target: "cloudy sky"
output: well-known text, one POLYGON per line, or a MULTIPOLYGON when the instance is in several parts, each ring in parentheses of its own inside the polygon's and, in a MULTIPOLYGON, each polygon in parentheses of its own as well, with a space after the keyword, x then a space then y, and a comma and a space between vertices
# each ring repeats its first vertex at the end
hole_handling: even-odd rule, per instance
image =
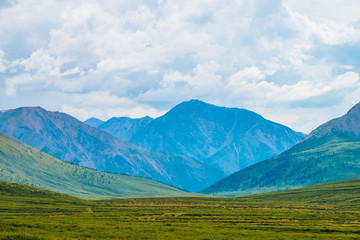
POLYGON ((178 103, 191 99, 198 99, 221 106, 245 108, 256 112, 269 119, 307 133, 325 121, 345 114, 350 107, 360 101, 360 0, 282 0, 180 0, 109 0, 105 1, 95 0, 0 0, 0 109, 8 109, 23 106, 41 106, 49 110, 63 111, 83 120, 93 116, 105 120, 113 116, 141 117, 147 115, 154 117, 161 115, 178 103))

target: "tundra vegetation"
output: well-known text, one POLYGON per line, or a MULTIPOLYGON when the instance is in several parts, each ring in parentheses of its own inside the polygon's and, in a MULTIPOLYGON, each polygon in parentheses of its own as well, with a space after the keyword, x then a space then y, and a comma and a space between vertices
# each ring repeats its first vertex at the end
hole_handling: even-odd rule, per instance
POLYGON ((234 198, 198 197, 139 198, 127 199, 97 200, 86 200, 53 192, 14 183, 0 182, 0 239, 205 239, 360 239, 360 179, 331 183, 323 184, 296 190, 234 198))

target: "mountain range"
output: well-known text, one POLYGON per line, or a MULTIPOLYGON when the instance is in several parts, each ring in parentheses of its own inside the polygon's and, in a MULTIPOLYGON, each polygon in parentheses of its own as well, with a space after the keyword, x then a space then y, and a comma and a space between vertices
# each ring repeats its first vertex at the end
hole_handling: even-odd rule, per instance
POLYGON ((222 164, 215 164, 214 156, 237 151, 238 156, 243 156, 241 151, 248 151, 247 156, 263 156, 256 151, 264 150, 268 154, 272 150, 291 145, 288 140, 304 136, 286 127, 267 120, 255 113, 244 109, 223 108, 193 100, 178 105, 163 116, 153 119, 147 117, 139 119, 121 118, 114 118, 100 124, 107 132, 93 127, 63 113, 47 111, 39 107, 25 107, 0 112, 0 129, 18 140, 0 132, 0 180, 17 182, 82 197, 103 196, 153 196, 192 195, 179 189, 149 179, 111 173, 123 173, 150 178, 191 191, 197 191, 204 189, 201 193, 223 196, 236 196, 292 189, 330 182, 360 177, 360 102, 352 108, 344 116, 332 120, 320 126, 295 145, 277 156, 254 164, 221 179, 229 169, 228 165, 234 165, 234 158, 226 154, 220 159, 222 164), (141 147, 112 136, 121 131, 122 136, 138 143, 141 147), (105 172, 89 169, 94 168, 105 172), (162 152, 166 150, 173 153, 162 152))
POLYGON ((288 150, 276 157, 258 163, 237 172, 223 179, 202 191, 204 193, 225 196, 235 196, 266 192, 277 191, 309 186, 316 184, 355 178, 360 178, 360 103, 358 103, 343 116, 332 120, 320 126, 314 130, 303 140, 288 150))
POLYGON ((262 160, 275 156, 292 146, 303 138, 305 134, 296 132, 285 126, 267 120, 258 114, 254 112, 244 109, 220 107, 197 100, 191 100, 177 105, 164 115, 154 119, 147 117, 138 119, 122 118, 113 118, 98 126, 98 128, 108 132, 122 140, 131 142, 137 145, 150 150, 168 152, 188 156, 199 161, 203 164, 218 169, 225 175, 227 175, 251 165, 262 160))
POLYGON ((196 100, 180 103, 163 116, 153 119, 149 117, 134 119, 123 117, 110 119, 106 122, 93 118, 86 122, 98 127, 96 128, 84 123, 65 113, 48 111, 40 107, 24 107, 0 112, 0 130, 13 137, 31 146, 62 160, 103 171, 145 177, 190 191, 199 191, 214 183, 229 174, 266 158, 272 157, 292 146, 304 136, 284 126, 267 120, 255 113, 244 109, 229 108, 219 107, 196 100))
POLYGON ((127 197, 172 196, 194 196, 194 194, 186 192, 159 182, 144 178, 125 175, 107 173, 68 163, 53 157, 39 150, 29 146, 1 132, 0 133, 0 181, 6 181, 20 183, 40 188, 85 198, 104 197, 127 197))
POLYGON ((150 178, 159 181, 184 189, 192 191, 198 191, 213 183, 225 176, 215 169, 205 166, 198 161, 188 157, 168 153, 151 151, 147 150, 130 143, 122 141, 108 133, 88 125, 64 113, 58 112, 51 112, 39 107, 24 107, 0 112, 0 130, 24 143, 36 148, 62 160, 103 171, 115 173, 119 173, 150 178))

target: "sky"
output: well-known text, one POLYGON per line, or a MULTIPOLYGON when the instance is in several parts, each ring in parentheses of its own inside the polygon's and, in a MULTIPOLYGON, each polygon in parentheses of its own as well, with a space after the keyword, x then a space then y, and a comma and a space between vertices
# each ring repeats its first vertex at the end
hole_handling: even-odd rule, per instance
POLYGON ((360 0, 282 0, 179 0, 175 1, 157 0, 83 0, 0 0, 0 111, 23 106, 40 106, 48 110, 65 112, 83 121, 93 116, 104 120, 114 117, 126 116, 135 118, 145 116, 158 117, 183 101, 197 99, 220 106, 244 108, 257 112, 268 119, 288 126, 295 130, 307 133, 326 121, 344 114, 360 100, 360 0))

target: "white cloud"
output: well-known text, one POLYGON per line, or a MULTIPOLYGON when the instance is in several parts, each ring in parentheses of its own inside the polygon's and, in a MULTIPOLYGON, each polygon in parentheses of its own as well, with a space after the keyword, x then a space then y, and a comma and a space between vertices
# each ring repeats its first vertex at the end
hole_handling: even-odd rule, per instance
POLYGON ((11 78, 7 78, 5 81, 5 94, 8 96, 12 96, 16 95, 17 91, 18 85, 27 85, 36 82, 36 80, 30 75, 24 74, 22 75, 18 75, 11 78))
POLYGON ((132 100, 125 97, 118 97, 108 92, 104 91, 96 91, 83 94, 66 94, 63 98, 67 97, 72 100, 72 105, 65 104, 61 106, 61 111, 65 112, 71 115, 75 116, 81 120, 85 120, 91 117, 97 117, 101 119, 106 120, 114 116, 118 117, 125 116, 134 118, 138 118, 144 116, 157 117, 164 114, 164 111, 160 111, 146 104, 139 104, 135 101, 132 100))
POLYGON ((58 77, 76 74, 80 73, 79 67, 75 67, 62 72, 60 69, 61 67, 66 61, 57 56, 53 56, 46 50, 42 49, 38 49, 32 53, 30 57, 26 59, 19 59, 15 61, 10 66, 14 68, 17 67, 23 67, 25 71, 31 72, 35 72, 37 74, 46 74, 52 76, 58 77))
POLYGON ((5 59, 5 52, 0 49, 0 73, 4 73, 7 69, 7 64, 8 64, 6 60, 5 59))
POLYGON ((136 106, 133 102, 124 97, 118 97, 114 95, 112 95, 108 92, 104 91, 93 91, 95 92, 91 92, 83 94, 72 94, 71 97, 76 103, 77 106, 90 107, 98 108, 102 106, 106 106, 107 108, 111 107, 115 107, 125 105, 129 105, 136 106))
POLYGON ((350 88, 359 87, 360 85, 360 81, 359 74, 354 72, 350 72, 350 71, 338 76, 332 81, 330 81, 329 86, 332 89, 350 88))
POLYGON ((301 14, 306 15, 318 22, 325 22, 329 21, 336 22, 343 25, 350 24, 359 20, 358 10, 360 7, 360 2, 356 0, 348 0, 345 2, 341 0, 330 0, 332 1, 324 0, 316 0, 318 1, 306 0, 299 1, 293 0, 286 0, 285 3, 289 6, 294 9, 301 14))
POLYGON ((184 75, 179 72, 172 71, 169 73, 165 74, 161 84, 166 88, 169 84, 178 83, 183 83, 190 87, 206 87, 211 86, 216 87, 222 85, 221 80, 221 76, 217 75, 218 65, 214 61, 210 61, 212 62, 202 64, 198 64, 193 70, 193 75, 188 74, 184 75))
POLYGON ((264 78, 265 77, 264 75, 257 67, 253 66, 254 67, 249 67, 239 71, 234 74, 230 76, 228 85, 231 87, 235 87, 240 86, 245 82, 256 82, 259 80, 264 78))
POLYGON ((20 1, 14 1, 15 4, 6 8, 0 9, 0 34, 2 37, 0 44, 6 52, 11 49, 11 55, 24 57, 24 54, 28 56, 37 49, 46 46, 49 40, 49 30, 58 24, 58 17, 67 1, 48 1, 44 0, 40 1, 36 0, 30 0, 24 1, 18 0, 20 1))
POLYGON ((311 38, 312 36, 316 36, 327 45, 335 45, 347 43, 353 43, 360 40, 360 31, 353 26, 353 21, 359 21, 359 16, 355 9, 359 9, 360 5, 358 1, 352 1, 345 4, 341 1, 336 0, 329 3, 329 1, 318 1, 315 3, 307 1, 303 1, 299 4, 294 1, 289 1, 285 5, 292 19, 292 22, 297 29, 307 38, 311 38))
MULTIPOLYGON (((107 96, 108 98, 102 103, 98 103, 99 105, 102 104, 100 108, 96 106, 90 106, 90 104, 84 104, 86 100, 90 100, 88 96, 86 96, 75 106, 64 105, 61 107, 61 111, 69 114, 76 117, 80 120, 83 121, 92 117, 96 117, 105 121, 113 117, 122 117, 124 116, 134 118, 139 118, 145 116, 149 116, 154 118, 163 115, 166 111, 160 111, 148 105, 144 104, 138 104, 127 99, 119 99, 115 100, 119 103, 116 107, 112 101, 113 96, 107 96)), ((81 96, 78 96, 78 100, 82 98, 81 96)), ((100 93, 96 93, 91 95, 96 95, 100 93)))
MULTIPOLYGON (((63 102, 49 98, 53 108, 58 107, 83 117, 92 115, 107 117, 113 114, 126 114, 133 116, 144 114, 156 115, 181 101, 197 98, 220 105, 258 109, 267 115, 267 109, 277 108, 290 113, 288 122, 294 127, 308 127, 301 124, 307 111, 317 107, 329 108, 325 114, 330 117, 331 107, 335 111, 357 101, 354 94, 359 88, 360 65, 354 53, 359 52, 360 28, 359 2, 355 0, 343 1, 297 1, 293 0, 273 1, 222 1, 218 0, 180 1, 166 0, 162 1, 124 0, 101 1, 97 0, 81 1, 59 0, 19 0, 15 5, 0 9, 0 78, 4 79, 4 84, 0 84, 0 90, 9 96, 8 102, 2 100, 0 107, 7 108, 14 96, 27 105, 34 101, 30 94, 44 95, 56 92, 63 102), (336 96, 336 100, 324 101, 331 95, 336 96)), ((320 110, 310 115, 320 121, 320 110)), ((274 117, 283 115, 278 111, 274 117)))
POLYGON ((83 121, 84 121, 92 117, 95 117, 105 121, 109 119, 106 116, 104 119, 104 115, 102 111, 98 109, 93 109, 89 110, 89 109, 73 107, 74 106, 62 105, 60 111, 68 114, 77 118, 78 120, 83 121))
POLYGON ((268 105, 279 103, 290 103, 293 101, 305 100, 311 98, 321 96, 337 90, 358 88, 360 87, 359 74, 352 72, 347 72, 334 78, 318 82, 306 80, 299 81, 294 84, 286 84, 280 85, 273 82, 269 82, 265 80, 257 82, 254 82, 252 79, 248 80, 237 81, 235 85, 233 78, 234 78, 234 75, 230 78, 229 87, 232 91, 232 96, 241 96, 241 98, 250 99, 257 102, 257 105, 261 104, 268 105))

